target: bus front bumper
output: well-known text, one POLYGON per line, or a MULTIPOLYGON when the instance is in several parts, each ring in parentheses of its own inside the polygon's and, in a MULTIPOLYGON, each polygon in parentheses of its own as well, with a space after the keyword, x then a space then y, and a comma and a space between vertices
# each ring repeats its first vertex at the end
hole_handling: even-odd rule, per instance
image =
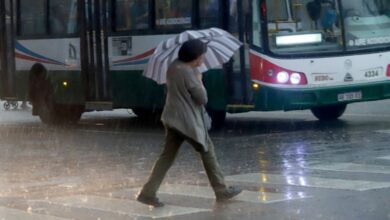
POLYGON ((320 106, 340 104, 347 104, 357 102, 373 101, 377 100, 388 99, 390 98, 390 81, 386 81, 382 82, 379 82, 367 84, 363 84, 334 87, 302 89, 281 89, 262 85, 253 93, 254 111, 268 111, 283 110, 287 111, 292 110, 302 110, 320 106))

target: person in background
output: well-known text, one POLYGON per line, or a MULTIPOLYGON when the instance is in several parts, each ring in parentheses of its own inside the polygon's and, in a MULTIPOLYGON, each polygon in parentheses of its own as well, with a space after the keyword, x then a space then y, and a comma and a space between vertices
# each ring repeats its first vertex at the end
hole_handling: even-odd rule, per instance
POLYGON ((318 28, 318 20, 319 20, 321 16, 322 4, 322 0, 315 0, 308 2, 306 5, 306 9, 308 14, 310 18, 314 24, 315 29, 317 30, 318 28))
POLYGON ((333 34, 333 28, 335 24, 337 19, 337 15, 335 6, 334 2, 330 2, 330 1, 325 4, 321 19, 321 25, 323 28, 325 34, 333 34))
POLYGON ((164 150, 156 162, 152 170, 150 177, 137 196, 137 200, 142 203, 156 207, 161 207, 165 205, 155 196, 168 170, 172 165, 180 147, 184 141, 189 142, 200 155, 207 175, 216 197, 217 201, 225 201, 239 194, 242 190, 237 187, 227 187, 216 157, 213 144, 208 133, 210 123, 205 107, 207 100, 207 93, 202 82, 202 74, 197 71, 197 67, 202 65, 207 48, 206 44, 199 40, 191 40, 184 43, 179 50, 178 59, 169 66, 167 73, 167 93, 166 102, 161 118, 166 132, 165 137, 164 150))

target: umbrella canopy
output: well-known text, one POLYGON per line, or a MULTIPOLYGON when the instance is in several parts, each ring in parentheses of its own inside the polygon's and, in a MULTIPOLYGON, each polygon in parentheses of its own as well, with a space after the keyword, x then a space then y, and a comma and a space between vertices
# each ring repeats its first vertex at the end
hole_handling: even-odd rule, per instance
POLYGON ((199 39, 207 44, 207 52, 206 52, 204 64, 197 69, 201 72, 205 72, 210 69, 215 68, 229 61, 234 54, 242 45, 242 43, 229 33, 219 28, 209 28, 211 29, 199 30, 189 30, 182 33, 160 43, 155 50, 150 59, 146 68, 143 73, 144 76, 154 80, 159 84, 163 84, 166 83, 166 74, 168 67, 178 56, 178 52, 184 42, 194 39, 199 39))

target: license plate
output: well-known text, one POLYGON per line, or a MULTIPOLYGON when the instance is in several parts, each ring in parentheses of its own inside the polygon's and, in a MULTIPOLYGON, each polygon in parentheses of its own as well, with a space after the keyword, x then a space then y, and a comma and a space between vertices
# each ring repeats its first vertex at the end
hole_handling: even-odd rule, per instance
POLYGON ((338 94, 338 101, 340 102, 345 101, 358 100, 362 99, 362 92, 360 91, 356 91, 358 92, 354 92, 344 93, 338 94))

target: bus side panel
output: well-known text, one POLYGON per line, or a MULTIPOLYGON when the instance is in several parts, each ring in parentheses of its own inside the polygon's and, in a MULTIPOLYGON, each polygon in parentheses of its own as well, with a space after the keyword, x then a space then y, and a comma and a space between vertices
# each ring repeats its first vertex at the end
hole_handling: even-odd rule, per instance
POLYGON ((17 85, 15 91, 16 98, 19 100, 23 100, 28 99, 28 88, 29 71, 25 71, 21 70, 23 71, 15 71, 14 76, 17 83, 17 85))
POLYGON ((131 108, 135 107, 150 108, 150 109, 155 108, 162 109, 164 105, 165 99, 165 93, 164 86, 158 85, 153 81, 142 76, 142 71, 136 70, 124 70, 120 71, 112 71, 111 74, 112 91, 113 97, 113 102, 114 108, 131 108))
MULTIPOLYGON (((166 91, 164 85, 159 85, 153 81, 142 76, 142 71, 133 70, 133 71, 127 70, 129 71, 111 71, 111 80, 113 87, 112 86, 114 108, 132 108, 134 107, 151 109, 155 108, 160 109, 164 107, 166 91)), ((226 110, 226 103, 225 84, 220 82, 224 82, 224 76, 222 70, 212 70, 204 74, 204 80, 209 99, 208 106, 214 110, 226 110)))
MULTIPOLYGON (((173 35, 151 35, 147 36, 127 36, 109 37, 109 44, 111 85, 113 97, 113 108, 135 108, 133 107, 152 109, 154 108, 161 109, 164 107, 166 90, 164 85, 159 85, 152 80, 145 78, 142 74, 155 47, 162 41, 167 39, 173 35)), ((205 86, 208 92, 209 100, 209 107, 215 110, 226 110, 226 99, 224 77, 222 69, 217 69, 204 73, 204 78, 205 86)))
POLYGON ((225 75, 223 70, 221 69, 215 69, 209 71, 205 73, 204 74, 203 78, 204 84, 208 94, 208 107, 214 110, 223 111, 221 110, 226 110, 227 102, 227 94, 226 89, 230 88, 226 88, 225 81, 225 75))
POLYGON ((18 84, 16 91, 18 97, 21 100, 28 98, 29 78, 33 66, 38 65, 43 66, 46 74, 46 79, 48 79, 54 91, 55 102, 59 104, 83 105, 85 102, 85 90, 82 82, 80 64, 80 56, 79 39, 54 39, 32 40, 21 40, 16 42, 15 55, 16 53, 16 66, 15 77, 18 84), (50 48, 46 46, 50 44, 50 48))
MULTIPOLYGON (((85 101, 84 88, 80 79, 81 75, 80 71, 48 71, 47 76, 54 91, 55 102, 59 104, 84 105, 85 101), (66 86, 63 84, 66 83, 66 86)), ((18 82, 15 95, 18 100, 25 100, 29 99, 28 95, 29 89, 29 77, 30 71, 22 71, 15 71, 15 80, 18 82)))
POLYGON ((48 71, 48 75, 50 82, 53 87, 55 100, 57 104, 72 105, 84 105, 86 100, 85 99, 85 90, 81 78, 81 71, 48 71))

